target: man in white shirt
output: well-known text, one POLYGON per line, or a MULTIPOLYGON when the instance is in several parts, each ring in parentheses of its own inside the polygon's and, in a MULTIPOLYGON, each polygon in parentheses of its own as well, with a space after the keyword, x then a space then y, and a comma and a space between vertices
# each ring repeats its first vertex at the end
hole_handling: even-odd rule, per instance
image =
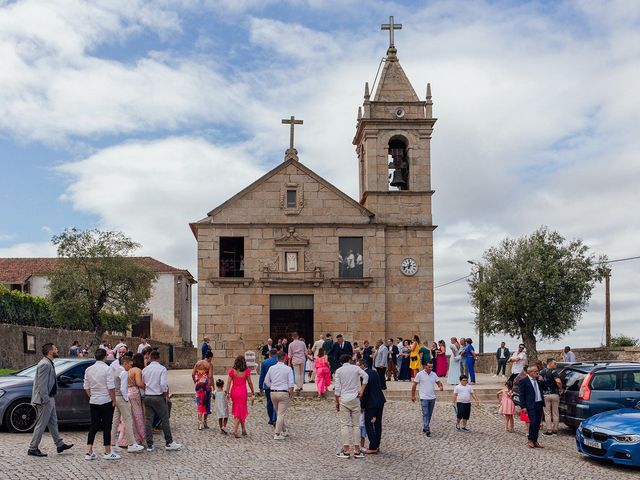
POLYGON ((373 360, 373 365, 380 378, 380 384, 382 390, 386 390, 386 372, 389 359, 389 351, 386 345, 385 346, 383 342, 380 338, 376 343, 373 360))
POLYGON ((524 344, 520 344, 518 348, 518 352, 513 355, 509 360, 509 362, 513 363, 511 371, 511 376, 509 377, 509 381, 514 381, 520 374, 522 372, 527 361, 527 357, 525 348, 524 344))
POLYGON ((428 437, 431 435, 430 426, 430 421, 435 407, 436 397, 435 386, 437 385, 440 391, 443 391, 443 384, 439 381, 438 377, 432 370, 432 365, 430 362, 423 365, 423 370, 416 374, 412 386, 412 402, 416 402, 416 390, 419 386, 419 396, 422 410, 423 422, 423 431, 428 437))
POLYGON ((289 346, 288 353, 290 363, 294 371, 295 378, 296 392, 302 391, 304 379, 304 368, 306 357, 306 346, 304 342, 300 340, 297 332, 292 333, 293 340, 289 346))
POLYGON ((83 387, 89 399, 91 418, 91 424, 88 436, 85 460, 94 460, 98 457, 92 449, 96 434, 102 425, 105 454, 103 458, 107 460, 117 460, 122 457, 111 450, 111 432, 114 407, 116 403, 115 396, 115 384, 113 371, 104 361, 107 354, 106 350, 99 348, 95 352, 96 363, 85 370, 83 387))
POLYGON ((563 356, 564 358, 564 362, 572 363, 576 362, 576 357, 574 352, 572 352, 570 346, 565 346, 564 348, 564 352, 563 356))
POLYGON ((277 413, 274 440, 283 440, 289 435, 286 431, 285 418, 286 412, 289 406, 291 398, 293 394, 294 382, 294 377, 292 369, 285 364, 285 353, 279 350, 276 355, 277 359, 277 363, 269 368, 264 379, 264 385, 270 390, 270 394, 274 409, 277 413))
POLYGON ((342 366, 335 371, 335 385, 334 389, 335 397, 336 409, 339 413, 341 428, 342 450, 337 454, 338 458, 350 458, 350 447, 354 446, 354 458, 363 458, 364 454, 360 449, 359 436, 360 414, 361 410, 360 405, 360 399, 366 384, 368 383, 368 374, 363 370, 357 366, 350 363, 351 356, 347 354, 343 354, 340 358, 342 366))
POLYGON ((115 398, 116 402, 113 417, 111 433, 111 447, 113 452, 120 453, 120 447, 116 446, 117 440, 117 431, 121 418, 125 427, 125 437, 127 441, 128 448, 127 449, 129 453, 137 453, 143 451, 144 447, 136 443, 133 432, 132 412, 128 397, 128 372, 132 366, 132 357, 122 355, 119 361, 118 367, 113 369, 114 362, 110 365, 114 371, 115 391, 115 398))
POLYGON ((141 342, 138 346, 137 349, 137 353, 143 353, 143 350, 150 345, 145 338, 141 338, 141 342))
POLYGON ((144 401, 146 421, 146 439, 148 452, 152 452, 156 449, 153 443, 153 426, 154 414, 160 418, 166 444, 165 450, 177 450, 183 447, 182 445, 173 441, 170 425, 168 408, 167 403, 168 398, 167 369, 159 363, 160 356, 159 352, 154 350, 150 354, 150 363, 143 369, 142 374, 143 382, 145 385, 145 392, 144 401))

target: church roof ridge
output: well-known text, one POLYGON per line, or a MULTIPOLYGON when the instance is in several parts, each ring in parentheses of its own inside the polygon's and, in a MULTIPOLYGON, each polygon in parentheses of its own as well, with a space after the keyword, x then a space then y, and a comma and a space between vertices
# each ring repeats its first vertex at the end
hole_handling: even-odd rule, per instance
POLYGON ((304 173, 308 175, 321 184, 335 193, 343 199, 359 210, 362 214, 372 218, 376 215, 358 202, 296 159, 288 159, 275 167, 215 208, 207 213, 207 217, 190 224, 191 230, 195 232, 195 225, 210 223, 212 217, 234 202, 266 181, 270 178, 286 168, 290 165, 293 165, 304 173))

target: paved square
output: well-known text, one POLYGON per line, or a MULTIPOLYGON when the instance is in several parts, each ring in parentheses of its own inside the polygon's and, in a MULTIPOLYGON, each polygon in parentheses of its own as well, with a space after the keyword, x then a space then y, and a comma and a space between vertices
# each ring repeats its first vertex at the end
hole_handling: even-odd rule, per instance
MULTIPOLYGON (((342 460, 335 457, 338 446, 338 423, 332 400, 296 399, 290 411, 289 422, 290 439, 278 442, 272 440, 273 430, 267 423, 266 414, 261 399, 251 408, 247 425, 249 437, 239 439, 221 435, 216 428, 197 432, 193 401, 180 397, 174 401, 172 424, 175 440, 184 444, 184 450, 176 452, 158 451, 154 453, 124 454, 121 461, 108 462, 101 459, 91 462, 84 461, 85 428, 63 430, 63 439, 76 445, 68 453, 57 455, 47 432, 41 448, 51 456, 44 459, 25 456, 30 436, 0 432, 0 479, 110 479, 118 478, 153 479, 230 478, 234 480, 262 478, 286 479, 387 478, 415 479, 452 477, 485 479, 510 478, 516 479, 551 478, 573 480, 577 478, 638 478, 638 471, 601 463, 584 457, 576 452, 572 433, 564 428, 557 437, 541 438, 544 450, 527 449, 524 424, 516 421, 516 434, 504 434, 502 420, 496 413, 497 406, 489 405, 473 408, 469 433, 456 432, 453 426, 453 411, 449 403, 438 401, 432 425, 433 436, 427 439, 421 432, 421 418, 419 405, 408 402, 388 402, 385 408, 381 454, 360 459, 342 460)), ((156 445, 161 447, 164 443, 160 434, 156 434, 156 445)))

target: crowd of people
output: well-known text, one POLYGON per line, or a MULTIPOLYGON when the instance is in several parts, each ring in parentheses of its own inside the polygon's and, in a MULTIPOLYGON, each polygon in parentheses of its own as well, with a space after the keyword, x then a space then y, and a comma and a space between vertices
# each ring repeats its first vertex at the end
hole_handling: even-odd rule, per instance
MULTIPOLYGON (((442 379, 453 385, 452 402, 456 418, 455 429, 464 432, 468 431, 472 400, 479 401, 474 389, 476 352, 471 338, 450 338, 448 359, 444 341, 422 344, 416 334, 410 340, 399 338, 352 344, 341 335, 327 334, 309 346, 295 331, 289 344, 287 337, 274 343, 270 338, 262 350, 263 357, 258 382, 258 392, 265 395, 268 423, 274 427, 274 440, 281 441, 288 437, 286 417, 292 397, 302 389, 306 374, 316 385, 318 396, 324 397, 332 384, 340 425, 341 450, 336 454, 340 459, 380 453, 386 381, 411 381, 411 401, 421 400, 423 434, 431 436, 430 424, 436 401, 436 389, 444 391, 442 379)), ((173 440, 170 423, 170 403, 166 368, 159 362, 160 354, 143 338, 134 353, 122 340, 113 348, 113 361, 109 362, 109 344, 103 342, 94 352, 96 362, 85 370, 83 387, 89 399, 91 423, 87 439, 85 460, 97 460, 94 444, 97 433, 102 430, 105 460, 119 460, 123 448, 132 453, 155 451, 153 429, 162 429, 167 451, 178 450, 183 446, 173 440)), ((558 405, 563 386, 556 373, 556 360, 549 358, 545 367, 539 362, 529 365, 523 343, 512 355, 503 341, 496 352, 498 367, 495 375, 505 378, 506 364, 512 362, 511 375, 497 395, 500 413, 505 418, 505 432, 513 432, 516 409, 513 399, 513 385, 519 384, 520 399, 520 419, 528 424, 528 447, 543 448, 537 441, 542 424, 546 435, 556 435, 559 421, 558 405)), ((247 435, 248 402, 254 403, 256 392, 245 356, 237 356, 225 379, 215 379, 210 345, 205 337, 202 347, 202 357, 192 369, 198 430, 209 429, 208 418, 214 412, 221 433, 226 435, 230 412, 233 417, 233 435, 237 438, 247 435)), ((64 442, 58 432, 55 402, 57 384, 53 360, 58 352, 55 345, 48 343, 42 347, 43 358, 38 364, 33 386, 32 401, 37 410, 37 420, 27 454, 39 457, 48 456, 38 448, 47 427, 60 454, 73 446, 64 442)), ((564 358, 575 361, 575 355, 566 346, 564 358)))
MULTIPOLYGON (((91 423, 87 439, 85 461, 97 460, 98 456, 94 450, 94 442, 98 432, 102 431, 104 451, 103 460, 120 460, 123 448, 130 453, 149 452, 155 451, 153 435, 154 429, 160 428, 164 434, 165 449, 169 451, 183 448, 172 437, 169 415, 171 406, 167 381, 167 370, 160 362, 160 353, 143 339, 134 354, 122 340, 117 346, 113 361, 109 362, 108 353, 103 344, 94 351, 95 363, 85 370, 83 386, 89 401, 91 423)), ((48 428, 60 454, 74 445, 66 444, 58 433, 55 399, 57 392, 57 383, 53 360, 59 354, 55 344, 47 343, 42 347, 43 359, 38 363, 33 385, 32 402, 37 411, 37 420, 28 452, 30 456, 43 457, 48 456, 39 447, 44 430, 48 428)))

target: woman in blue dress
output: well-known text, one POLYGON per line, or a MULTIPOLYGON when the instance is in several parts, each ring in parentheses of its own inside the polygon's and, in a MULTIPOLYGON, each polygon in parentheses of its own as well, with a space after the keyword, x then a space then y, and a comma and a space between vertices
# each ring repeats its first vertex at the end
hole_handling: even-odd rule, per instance
POLYGON ((402 360, 398 376, 398 380, 403 381, 407 381, 411 379, 410 368, 410 363, 409 354, 410 356, 409 340, 404 340, 402 346, 400 350, 399 359, 401 356, 402 360))
POLYGON ((461 374, 460 369, 460 363, 461 359, 460 352, 460 345, 455 337, 452 337, 449 347, 451 354, 449 364, 447 383, 451 385, 457 385, 459 382, 459 378, 461 374))

